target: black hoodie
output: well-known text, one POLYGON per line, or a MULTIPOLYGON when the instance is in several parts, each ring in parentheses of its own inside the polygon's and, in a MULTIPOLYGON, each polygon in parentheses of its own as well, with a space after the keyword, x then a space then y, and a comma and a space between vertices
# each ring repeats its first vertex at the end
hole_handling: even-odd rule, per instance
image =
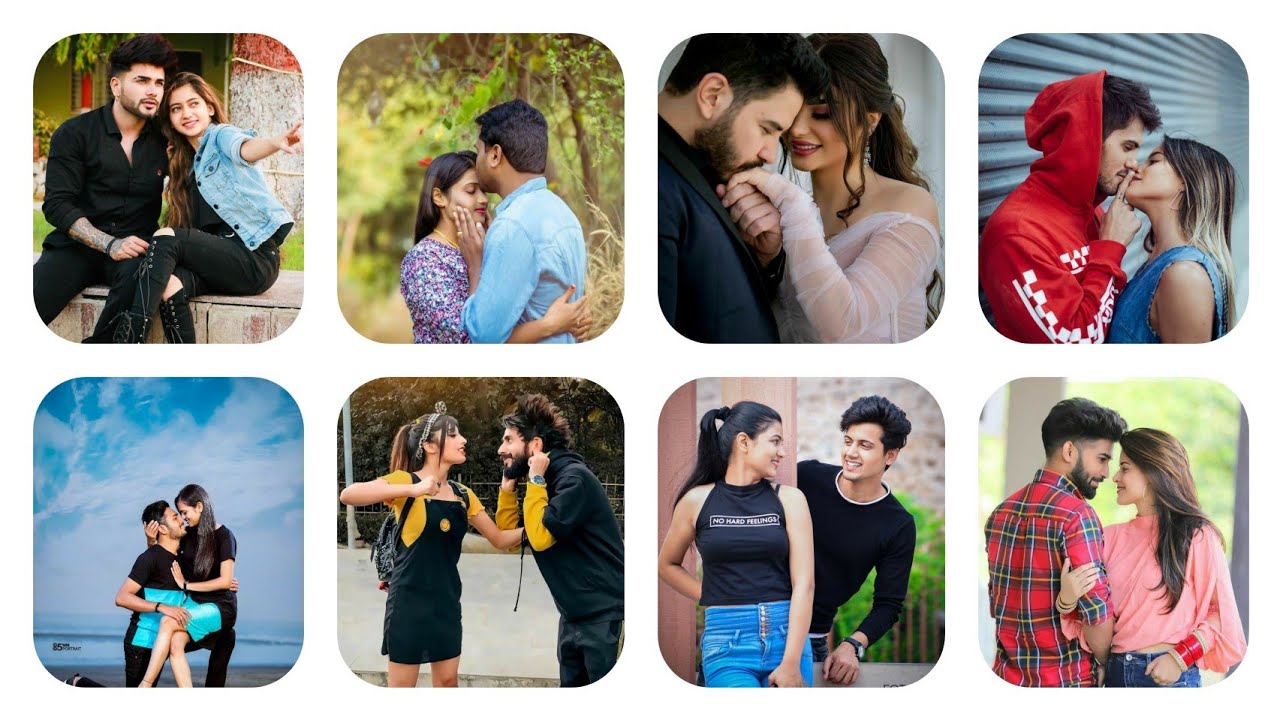
POLYGON ((556 540, 552 545, 542 550, 534 550, 534 557, 563 620, 571 622, 616 620, 624 617, 624 553, 621 532, 604 488, 579 455, 563 448, 549 451, 550 463, 546 473, 548 502, 541 522, 556 540))

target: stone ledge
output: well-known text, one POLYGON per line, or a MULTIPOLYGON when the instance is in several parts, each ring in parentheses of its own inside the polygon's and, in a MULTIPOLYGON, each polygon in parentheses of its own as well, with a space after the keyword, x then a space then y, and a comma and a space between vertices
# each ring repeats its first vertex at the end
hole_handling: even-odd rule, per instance
MULTIPOLYGON (((236 296, 204 295, 191 299, 190 304, 195 321, 197 343, 213 343, 234 344, 259 343, 277 337, 290 327, 300 311, 303 294, 303 271, 281 270, 277 281, 266 293, 254 296, 236 296)), ((49 326, 55 334, 72 342, 79 342, 91 334, 100 316, 108 290, 107 286, 92 286, 71 301, 49 326)), ((157 317, 152 323, 147 338, 147 343, 164 343, 163 332, 157 317)))

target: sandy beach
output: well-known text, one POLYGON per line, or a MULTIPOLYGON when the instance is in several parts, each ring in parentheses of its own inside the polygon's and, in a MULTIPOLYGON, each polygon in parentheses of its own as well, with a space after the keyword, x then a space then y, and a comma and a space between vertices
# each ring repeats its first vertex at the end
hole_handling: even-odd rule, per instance
MULTIPOLYGON (((261 687, 272 683, 284 676, 292 668, 283 666, 251 667, 236 666, 233 662, 227 672, 227 687, 261 687)), ((108 687, 124 687, 124 668, 122 664, 118 666, 87 666, 83 668, 57 667, 48 670, 54 677, 61 682, 77 674, 108 687)), ((206 667, 192 667, 194 687, 203 687, 206 673, 206 667)), ((174 682, 167 664, 157 685, 161 687, 174 687, 174 682)))

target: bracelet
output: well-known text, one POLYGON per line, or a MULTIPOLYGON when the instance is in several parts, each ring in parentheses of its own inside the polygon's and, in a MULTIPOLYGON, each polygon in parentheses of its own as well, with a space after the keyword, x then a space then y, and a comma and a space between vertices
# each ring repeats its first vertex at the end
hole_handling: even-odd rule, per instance
POLYGON ((122 243, 123 241, 121 238, 113 236, 111 240, 107 244, 105 247, 104 252, 110 257, 114 247, 116 247, 118 243, 122 243))
POLYGON ((155 612, 159 613, 159 609, 161 604, 158 600, 155 605, 154 613, 155 612))
POLYGON ((1067 614, 1075 610, 1075 604, 1065 604, 1062 600, 1060 595, 1055 598, 1055 608, 1062 614, 1067 614))
POLYGON ((1175 646, 1174 650, 1170 651, 1178 665, 1184 672, 1206 654, 1199 635, 1194 632, 1175 646))

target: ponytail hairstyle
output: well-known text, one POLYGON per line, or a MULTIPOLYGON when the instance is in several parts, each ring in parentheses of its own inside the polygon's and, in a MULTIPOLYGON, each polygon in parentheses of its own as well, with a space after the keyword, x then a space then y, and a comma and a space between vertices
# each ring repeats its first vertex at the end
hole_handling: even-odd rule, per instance
POLYGON ((724 407, 706 412, 700 421, 695 466, 690 476, 681 487, 675 499, 677 504, 684 495, 697 486, 711 484, 725 477, 735 438, 741 432, 754 439, 774 423, 781 423, 782 419, 778 412, 769 406, 750 401, 741 401, 730 407, 724 407), (716 424, 718 420, 722 423, 717 430, 716 424))
POLYGON ((195 150, 186 137, 175 130, 169 112, 172 93, 182 87, 189 86, 207 104, 211 117, 211 124, 226 124, 228 120, 216 91, 201 76, 188 72, 182 72, 170 81, 166 81, 159 113, 163 113, 163 119, 160 123, 162 134, 168 142, 169 166, 169 179, 164 193, 167 209, 164 225, 175 228, 189 228, 195 225, 195 205, 193 197, 193 171, 195 150))
POLYGON ((193 568, 194 576, 198 578, 207 578, 212 577, 217 555, 217 544, 214 535, 218 526, 212 501, 207 493, 199 484, 188 484, 179 491, 174 502, 175 507, 181 503, 191 507, 201 503, 202 507, 199 522, 196 528, 197 550, 193 568))
POLYGON ((1174 437, 1163 431, 1146 428, 1139 428, 1123 434, 1118 441, 1122 450, 1146 477, 1148 489, 1154 493, 1157 522, 1156 558, 1160 567, 1167 615, 1176 606, 1185 587, 1185 577, 1191 544, 1198 531, 1213 532, 1222 543, 1223 535, 1200 506, 1186 448, 1174 437))
MULTIPOLYGON (((1178 211, 1178 222, 1189 243, 1203 252, 1213 260, 1223 284, 1225 325, 1227 332, 1233 328, 1235 317, 1235 289, 1234 266, 1231 254, 1231 229, 1236 191, 1236 174, 1234 168, 1222 153, 1195 140, 1166 136, 1162 144, 1165 157, 1184 184, 1185 192, 1178 211)), ((1150 252, 1154 247, 1155 238, 1149 234, 1143 245, 1150 252)))
POLYGON ((442 448, 443 438, 458 432, 458 421, 452 416, 447 414, 444 402, 437 402, 432 413, 420 417, 398 429, 392 443, 389 465, 390 472, 402 471, 412 473, 422 469, 426 459, 421 447, 426 443, 432 443, 442 448))
MULTIPOLYGON (((850 196, 849 205, 835 214, 847 225, 849 216, 860 206, 866 183, 865 171, 868 164, 879 175, 930 190, 929 182, 916 168, 919 152, 905 128, 903 102, 890 86, 888 63, 879 44, 871 34, 819 34, 810 35, 809 40, 829 70, 830 86, 823 101, 830 105, 832 122, 844 141, 847 149, 842 177, 850 196), (849 185, 848 174, 856 162, 859 166, 860 183, 857 189, 849 185), (871 126, 869 113, 880 113, 880 120, 869 134, 865 129, 871 126), (866 162, 858 163, 859 158, 868 158, 866 162)), ((927 311, 926 324, 931 327, 939 314, 943 297, 943 278, 936 265, 926 289, 927 311)))

